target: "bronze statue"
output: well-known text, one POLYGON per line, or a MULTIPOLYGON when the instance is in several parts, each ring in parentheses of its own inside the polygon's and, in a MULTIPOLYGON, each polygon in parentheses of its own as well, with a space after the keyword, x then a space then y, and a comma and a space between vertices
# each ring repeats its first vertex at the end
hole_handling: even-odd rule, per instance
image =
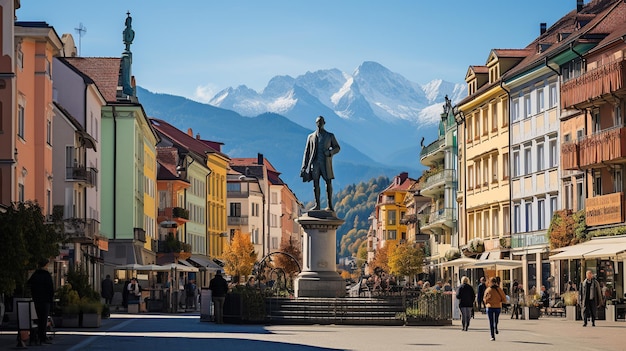
POLYGON ((313 180, 314 185, 315 205, 314 210, 320 210, 320 187, 319 182, 321 177, 325 179, 328 203, 326 210, 334 211, 332 204, 332 179, 334 179, 334 174, 332 166, 332 157, 340 151, 340 147, 333 133, 328 132, 324 129, 325 121, 323 116, 319 116, 316 120, 317 130, 308 136, 303 158, 303 162, 300 175, 305 183, 313 180))

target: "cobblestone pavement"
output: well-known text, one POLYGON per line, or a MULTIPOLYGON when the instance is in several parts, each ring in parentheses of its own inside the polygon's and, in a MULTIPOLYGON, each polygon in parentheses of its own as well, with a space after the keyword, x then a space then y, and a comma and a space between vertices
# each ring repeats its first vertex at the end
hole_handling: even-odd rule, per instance
MULTIPOLYGON (((486 316, 478 313, 472 321, 468 332, 461 331, 460 322, 455 320, 452 327, 404 327, 315 325, 311 326, 269 325, 219 325, 200 321, 198 315, 184 315, 114 314, 97 329, 58 329, 52 345, 30 346, 29 349, 50 351, 63 350, 201 350, 293 350, 297 351, 330 350, 482 350, 626 350, 626 322, 612 322, 598 321, 596 327, 582 327, 582 323, 553 317, 530 321, 512 320, 506 315, 502 316, 497 341, 490 341, 486 316)), ((16 349, 15 331, 0 331, 0 351, 16 349)))

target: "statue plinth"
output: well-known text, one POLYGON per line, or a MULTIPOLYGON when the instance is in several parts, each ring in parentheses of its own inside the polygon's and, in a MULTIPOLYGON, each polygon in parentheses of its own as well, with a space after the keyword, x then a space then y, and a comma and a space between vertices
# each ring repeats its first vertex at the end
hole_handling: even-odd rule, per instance
POLYGON ((334 211, 320 210, 312 210, 297 219, 304 231, 303 250, 303 266, 302 271, 295 280, 295 297, 343 297, 346 293, 345 281, 336 271, 336 229, 343 224, 344 220, 337 218, 334 211))

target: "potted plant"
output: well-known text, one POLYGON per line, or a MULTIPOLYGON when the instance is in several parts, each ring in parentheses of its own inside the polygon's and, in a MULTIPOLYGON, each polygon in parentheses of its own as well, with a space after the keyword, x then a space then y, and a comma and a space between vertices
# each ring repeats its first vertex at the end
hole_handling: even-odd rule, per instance
POLYGON ((580 317, 580 313, 578 309, 578 293, 575 291, 568 291, 570 292, 562 293, 561 297, 565 306, 566 314, 566 319, 574 321, 582 319, 580 317))
POLYGON ((539 294, 529 294, 524 296, 523 303, 523 315, 525 320, 534 319, 539 319, 540 311, 539 307, 541 303, 540 296, 539 294))
POLYGON ((80 326, 80 314, 81 308, 79 304, 76 303, 72 303, 61 307, 62 315, 62 326, 65 327, 76 328, 80 326))

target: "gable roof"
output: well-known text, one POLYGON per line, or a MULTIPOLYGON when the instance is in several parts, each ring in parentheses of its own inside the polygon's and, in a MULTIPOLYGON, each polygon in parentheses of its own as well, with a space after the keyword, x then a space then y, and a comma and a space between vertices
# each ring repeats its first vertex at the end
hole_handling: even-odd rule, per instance
POLYGON ((211 153, 217 153, 228 159, 228 156, 212 148, 206 143, 193 137, 186 133, 178 129, 165 121, 158 119, 150 118, 150 122, 153 128, 159 133, 165 136, 174 143, 193 152, 202 157, 206 157, 206 154, 211 153))
POLYGON ((119 79, 121 59, 117 58, 85 57, 66 57, 64 60, 93 80, 107 103, 117 103, 117 90, 119 83, 119 79))

